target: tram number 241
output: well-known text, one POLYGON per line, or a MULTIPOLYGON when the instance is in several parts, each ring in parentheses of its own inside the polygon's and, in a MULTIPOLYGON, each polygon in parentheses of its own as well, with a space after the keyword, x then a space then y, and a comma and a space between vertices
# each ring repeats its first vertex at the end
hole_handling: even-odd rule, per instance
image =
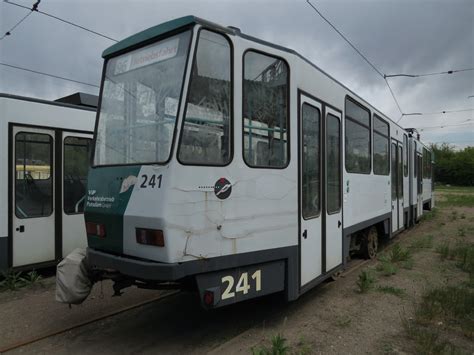
POLYGON ((257 292, 261 291, 261 270, 256 270, 250 277, 252 282, 249 282, 249 276, 247 272, 242 273, 234 289, 235 280, 233 276, 224 276, 221 280, 222 284, 226 284, 226 287, 221 297, 222 301, 223 300, 235 297, 235 293, 241 292, 246 295, 252 287, 252 284, 255 288, 256 293, 257 292))
POLYGON ((162 175, 161 174, 157 176, 156 174, 149 175, 145 174, 141 175, 142 182, 140 186, 142 188, 150 188, 148 187, 155 188, 161 188, 162 179, 162 175))

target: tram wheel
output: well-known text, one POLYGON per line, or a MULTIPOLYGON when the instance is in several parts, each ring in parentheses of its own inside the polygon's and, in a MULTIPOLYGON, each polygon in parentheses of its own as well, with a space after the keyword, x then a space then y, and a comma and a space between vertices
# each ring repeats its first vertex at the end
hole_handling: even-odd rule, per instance
POLYGON ((362 253, 365 259, 373 259, 376 257, 378 248, 378 234, 377 230, 375 226, 372 227, 366 232, 363 239, 362 249, 362 253))

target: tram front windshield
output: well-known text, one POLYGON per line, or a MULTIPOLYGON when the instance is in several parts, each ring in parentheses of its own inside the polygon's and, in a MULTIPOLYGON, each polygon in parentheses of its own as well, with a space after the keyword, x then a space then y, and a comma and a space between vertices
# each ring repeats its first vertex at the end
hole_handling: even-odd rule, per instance
POLYGON ((94 157, 94 165, 111 165, 153 163, 165 163, 169 158, 171 149, 182 88, 191 35, 191 31, 187 31, 113 58, 109 60, 106 65, 96 137, 96 141, 94 157))

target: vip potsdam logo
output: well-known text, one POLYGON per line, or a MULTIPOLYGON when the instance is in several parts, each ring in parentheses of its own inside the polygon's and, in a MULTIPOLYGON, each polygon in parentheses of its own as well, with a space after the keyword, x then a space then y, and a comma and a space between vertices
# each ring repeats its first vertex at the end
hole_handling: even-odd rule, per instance
POLYGON ((229 197, 231 193, 232 189, 232 184, 225 178, 220 178, 215 184, 214 189, 215 195, 220 199, 225 199, 229 197))

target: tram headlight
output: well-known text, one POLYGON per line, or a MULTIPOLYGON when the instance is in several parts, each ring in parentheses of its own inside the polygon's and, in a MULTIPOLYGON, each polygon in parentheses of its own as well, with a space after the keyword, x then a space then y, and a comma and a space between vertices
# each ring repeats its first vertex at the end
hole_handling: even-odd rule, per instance
POLYGON ((157 230, 141 228, 136 228, 136 241, 138 244, 151 245, 162 247, 165 247, 163 231, 161 230, 157 230))

